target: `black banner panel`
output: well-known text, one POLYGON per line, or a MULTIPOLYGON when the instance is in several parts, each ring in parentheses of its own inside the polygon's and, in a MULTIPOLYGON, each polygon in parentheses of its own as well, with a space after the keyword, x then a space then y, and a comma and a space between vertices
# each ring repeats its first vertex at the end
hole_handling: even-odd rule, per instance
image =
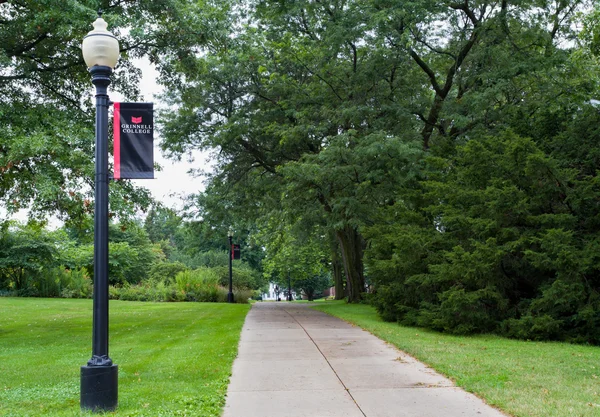
POLYGON ((232 259, 236 259, 235 260, 241 259, 241 254, 240 245, 238 244, 233 244, 232 247, 232 259))
POLYGON ((153 140, 153 103, 114 103, 114 179, 154 179, 153 140))

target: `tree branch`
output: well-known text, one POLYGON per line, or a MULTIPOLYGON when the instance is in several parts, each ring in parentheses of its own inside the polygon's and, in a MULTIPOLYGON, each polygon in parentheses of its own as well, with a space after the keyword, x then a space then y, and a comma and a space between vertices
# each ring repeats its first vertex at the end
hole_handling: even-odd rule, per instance
POLYGON ((237 141, 255 160, 259 165, 272 174, 276 174, 276 170, 271 165, 267 163, 263 157, 262 153, 255 147, 247 141, 241 138, 238 138, 237 141))
POLYGON ((468 0, 466 0, 462 3, 458 3, 450 4, 449 7, 455 10, 462 10, 467 16, 472 23, 474 27, 480 26, 479 25, 480 21, 479 20, 475 15, 473 11, 469 8, 468 0))
POLYGON ((348 42, 352 50, 353 56, 353 72, 356 73, 357 71, 357 49, 355 44, 349 41, 348 42))
POLYGON ((456 56, 450 52, 442 50, 431 45, 426 41, 420 37, 411 29, 409 29, 415 40, 425 46, 433 52, 435 52, 439 54, 447 55, 456 60, 456 56))
POLYGON ((411 48, 409 49, 409 53, 413 59, 422 70, 426 73, 430 80, 432 86, 436 93, 440 94, 442 90, 441 89, 437 81, 435 74, 431 68, 427 65, 415 51, 411 48))
POLYGON ((45 34, 42 34, 36 39, 28 44, 25 45, 20 48, 12 50, 6 50, 7 54, 10 56, 18 56, 32 49, 37 45, 44 40, 48 38, 48 33, 43 33, 45 34))

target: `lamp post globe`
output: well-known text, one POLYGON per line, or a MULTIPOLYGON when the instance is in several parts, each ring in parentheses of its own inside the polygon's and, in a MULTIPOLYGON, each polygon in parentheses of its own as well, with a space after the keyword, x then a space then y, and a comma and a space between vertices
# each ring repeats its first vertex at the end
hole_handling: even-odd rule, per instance
POLYGON ((107 91, 112 71, 116 64, 119 56, 119 45, 117 40, 107 29, 107 25, 100 15, 93 24, 94 29, 83 39, 82 50, 84 59, 92 76, 92 82, 96 89, 95 162, 94 248, 94 284, 93 295, 92 356, 87 365, 81 367, 80 403, 81 409, 102 412, 115 410, 118 403, 118 368, 109 357, 108 344, 109 317, 108 310, 108 183, 108 108, 110 103, 107 91))
POLYGON ((229 250, 229 290, 227 298, 227 302, 230 303, 234 303, 234 297, 232 289, 232 262, 234 254, 233 253, 233 245, 232 240, 234 232, 233 227, 230 226, 228 230, 229 250))
POLYGON ((108 24, 100 15, 93 23, 94 30, 90 31, 84 38, 82 44, 82 51, 85 63, 90 68, 97 66, 105 66, 114 69, 119 57, 119 46, 118 41, 114 35, 108 31, 108 24))

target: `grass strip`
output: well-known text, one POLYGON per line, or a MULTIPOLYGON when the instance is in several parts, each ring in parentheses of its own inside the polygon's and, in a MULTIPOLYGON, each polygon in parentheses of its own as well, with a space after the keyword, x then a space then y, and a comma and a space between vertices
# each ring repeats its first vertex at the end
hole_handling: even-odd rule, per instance
POLYGON ((455 336, 418 328, 400 326, 395 323, 386 323, 381 320, 373 307, 366 305, 353 305, 342 302, 327 302, 312 307, 345 320, 368 331, 427 364, 439 372, 455 381, 456 385, 483 398, 486 402, 516 417, 600 417, 600 347, 544 342, 518 341, 491 335, 455 336))
MULTIPOLYGON (((220 416, 243 323, 250 306, 242 304, 195 303, 162 303, 110 301, 110 356, 119 367, 119 409, 107 415, 122 416, 220 416)), ((0 416, 73 416, 92 415, 79 411, 79 368, 91 357, 92 301, 87 300, 0 298, 0 416)))

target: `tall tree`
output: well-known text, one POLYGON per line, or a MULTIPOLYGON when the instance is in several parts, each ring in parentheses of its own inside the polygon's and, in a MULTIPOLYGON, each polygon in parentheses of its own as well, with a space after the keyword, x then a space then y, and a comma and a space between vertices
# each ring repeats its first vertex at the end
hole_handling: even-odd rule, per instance
POLYGON ((339 243, 351 301, 359 301, 365 289, 362 256, 365 243, 360 231, 370 200, 366 188, 383 184, 383 177, 406 174, 407 160, 415 157, 415 152, 403 144, 415 142, 412 115, 394 102, 396 87, 411 84, 397 75, 405 63, 382 47, 382 39, 371 35, 368 8, 361 2, 335 3, 296 2, 290 3, 260 1, 247 18, 256 24, 241 28, 230 22, 230 37, 213 43, 205 55, 181 69, 189 82, 185 87, 171 90, 170 97, 176 110, 164 115, 165 148, 180 153, 195 148, 219 150, 217 172, 211 179, 210 193, 219 192, 225 211, 236 210, 233 201, 243 216, 270 216, 273 210, 306 210, 319 213, 314 224, 324 223, 333 230, 339 243), (324 169, 310 182, 303 179, 302 171, 321 164, 324 169), (359 155, 346 164, 345 157, 359 155), (400 151, 402 155, 397 161, 391 161, 400 151), (362 167, 367 165, 374 170, 370 173, 362 167), (352 172, 358 166, 360 173, 352 172))
POLYGON ((531 121, 550 120, 544 115, 551 98, 560 99, 554 78, 565 80, 576 91, 584 91, 576 84, 581 78, 565 76, 574 67, 564 65, 571 57, 563 45, 576 41, 574 20, 591 2, 484 1, 394 2, 382 0, 360 1, 293 1, 263 0, 239 2, 228 10, 214 38, 208 40, 202 53, 172 67, 180 74, 168 94, 174 109, 164 114, 165 148, 178 155, 195 148, 214 150, 218 160, 208 190, 219 198, 204 198, 206 212, 214 216, 236 213, 243 219, 277 218, 280 211, 288 213, 285 222, 303 221, 314 226, 326 225, 337 237, 346 275, 349 301, 359 301, 364 287, 363 252, 368 245, 362 232, 381 218, 376 211, 396 210, 431 231, 443 228, 442 220, 428 206, 445 204, 444 196, 424 196, 426 180, 453 166, 435 159, 418 182, 415 174, 421 167, 415 143, 429 155, 452 159, 464 143, 510 127, 521 135, 532 128, 531 121))
MULTIPOLYGON (((431 131, 427 168, 420 182, 421 194, 407 194, 392 206, 380 209, 376 223, 365 232, 371 240, 367 261, 376 289, 375 304, 386 319, 460 333, 479 331, 497 331, 517 337, 570 339, 597 343, 597 321, 591 318, 598 310, 598 272, 593 248, 596 244, 597 225, 594 220, 597 173, 597 112, 588 105, 598 88, 598 61, 581 58, 590 54, 575 39, 579 9, 584 10, 586 2, 503 2, 499 5, 466 2, 460 5, 462 14, 485 5, 481 31, 456 75, 449 94, 445 98, 436 91, 429 103, 442 101, 436 124, 431 131)), ((451 44, 436 44, 432 38, 422 46, 431 51, 414 64, 439 79, 436 56, 451 44)))

